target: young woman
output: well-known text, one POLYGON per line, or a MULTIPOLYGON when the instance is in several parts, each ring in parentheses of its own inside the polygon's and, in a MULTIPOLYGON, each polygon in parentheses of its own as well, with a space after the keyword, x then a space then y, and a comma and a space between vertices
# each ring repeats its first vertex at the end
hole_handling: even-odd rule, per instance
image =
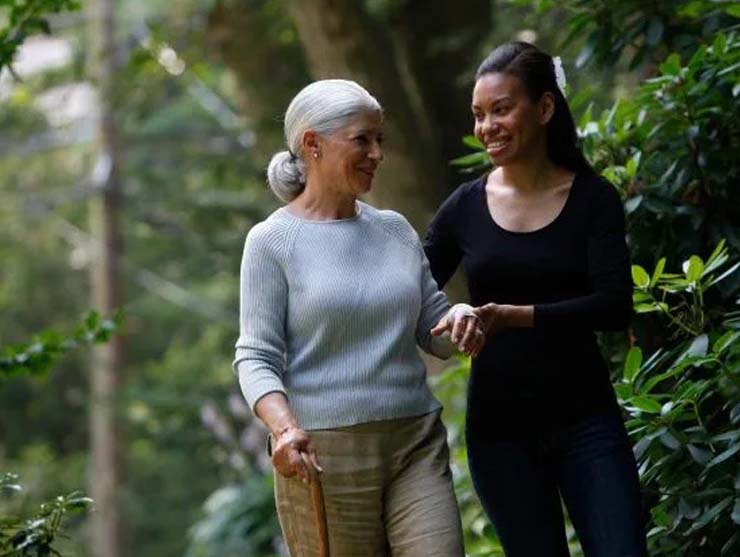
POLYGON ((321 471, 331 556, 463 557, 461 526, 450 474, 446 432, 440 420, 440 405, 426 385, 426 371, 416 346, 444 359, 454 352, 454 346, 429 334, 440 319, 455 323, 457 345, 469 353, 477 353, 485 337, 470 306, 450 306, 434 282, 418 236, 402 216, 358 201, 358 196, 369 191, 382 156, 382 115, 380 105, 364 88, 348 80, 322 80, 305 87, 291 102, 284 121, 288 149, 275 155, 268 168, 269 185, 286 205, 249 231, 242 260, 240 330, 234 365, 246 400, 271 432, 277 508, 285 539, 293 556, 315 555, 318 540, 307 483, 311 466, 321 471))
POLYGON ((529 43, 511 42, 496 48, 479 66, 472 98, 476 137, 484 144, 495 170, 458 188, 440 208, 428 232, 424 246, 435 279, 442 288, 462 261, 472 302, 488 330, 489 340, 473 363, 468 396, 467 437, 470 469, 476 490, 502 541, 507 557, 559 557, 568 555, 561 499, 565 504, 587 557, 643 557, 646 553, 636 467, 605 363, 599 352, 594 331, 626 329, 631 315, 631 284, 622 205, 613 185, 594 173, 577 146, 577 135, 570 110, 558 84, 555 60, 529 43))

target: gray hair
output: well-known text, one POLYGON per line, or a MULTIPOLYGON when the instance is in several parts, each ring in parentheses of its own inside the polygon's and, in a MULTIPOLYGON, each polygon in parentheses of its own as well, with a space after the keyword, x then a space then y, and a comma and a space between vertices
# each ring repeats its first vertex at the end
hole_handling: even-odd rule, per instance
POLYGON ((267 170, 268 181, 271 188, 278 198, 287 203, 296 198, 305 188, 307 164, 302 158, 301 143, 304 131, 312 130, 320 135, 329 136, 347 124, 351 118, 361 113, 381 111, 381 107, 377 100, 361 86, 353 81, 337 79, 328 79, 313 82, 300 91, 291 102, 285 114, 284 129, 288 150, 281 151, 273 155, 267 170))

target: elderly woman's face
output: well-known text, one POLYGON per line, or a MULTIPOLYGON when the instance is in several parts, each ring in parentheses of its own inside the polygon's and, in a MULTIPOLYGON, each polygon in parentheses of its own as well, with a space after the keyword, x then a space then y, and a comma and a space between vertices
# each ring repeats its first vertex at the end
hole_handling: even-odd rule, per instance
POLYGON ((374 176, 378 166, 383 158, 382 143, 383 139, 382 130, 382 115, 378 112, 370 112, 360 114, 350 120, 349 123, 324 139, 320 164, 322 168, 322 174, 335 185, 348 189, 355 195, 366 193, 371 189, 374 176))

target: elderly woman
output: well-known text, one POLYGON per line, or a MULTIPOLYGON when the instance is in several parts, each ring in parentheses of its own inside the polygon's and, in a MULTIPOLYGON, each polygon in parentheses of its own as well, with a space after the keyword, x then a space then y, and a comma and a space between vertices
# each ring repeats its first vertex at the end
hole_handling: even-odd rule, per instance
POLYGON ((454 353, 455 346, 429 332, 440 320, 449 324, 461 350, 474 355, 482 346, 483 335, 470 306, 450 306, 433 279, 418 236, 404 218, 395 212, 379 210, 357 199, 369 191, 382 156, 382 111, 377 101, 357 83, 341 80, 321 80, 306 87, 292 101, 284 118, 288 150, 275 154, 268 168, 269 185, 286 205, 252 228, 246 239, 241 272, 240 332, 234 365, 246 400, 271 433, 272 457, 276 472, 276 501, 282 529, 292 555, 313 555, 318 542, 309 497, 310 466, 322 473, 330 550, 333 556, 463 556, 461 526, 451 479, 445 429, 440 420, 440 405, 426 385, 424 366, 416 346, 443 359, 454 353))

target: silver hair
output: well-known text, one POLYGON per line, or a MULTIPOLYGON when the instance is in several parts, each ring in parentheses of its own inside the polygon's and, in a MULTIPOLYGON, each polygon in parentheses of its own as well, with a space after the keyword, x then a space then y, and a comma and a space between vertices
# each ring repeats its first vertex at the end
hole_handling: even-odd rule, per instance
POLYGON ((281 151, 273 155, 267 170, 268 183, 275 194, 284 202, 289 202, 296 198, 305 188, 307 164, 302 158, 301 143, 304 131, 312 130, 320 135, 329 136, 347 124, 352 117, 365 112, 380 112, 382 108, 376 99, 361 86, 353 81, 337 79, 327 79, 313 82, 300 91, 292 100, 285 114, 284 131, 288 150, 281 151))

